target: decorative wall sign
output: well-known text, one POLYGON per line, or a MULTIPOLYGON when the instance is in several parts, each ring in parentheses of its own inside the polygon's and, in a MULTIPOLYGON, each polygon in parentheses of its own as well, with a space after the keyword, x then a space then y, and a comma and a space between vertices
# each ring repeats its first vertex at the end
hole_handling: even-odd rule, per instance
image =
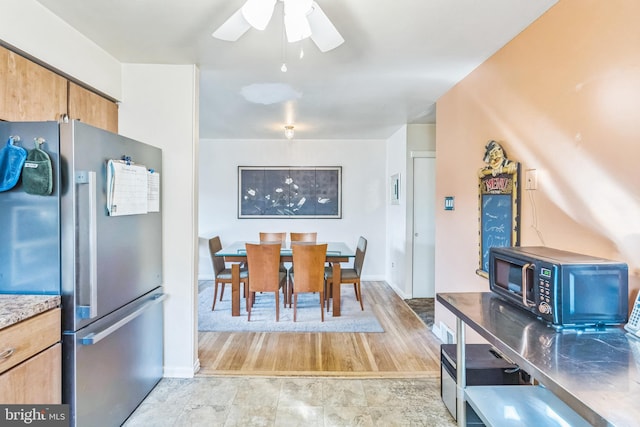
POLYGON ((489 260, 489 247, 519 246, 519 174, 520 166, 518 162, 513 162, 508 159, 504 150, 498 142, 491 140, 485 146, 485 153, 484 160, 486 166, 478 170, 479 182, 479 268, 475 273, 488 278, 489 260))
POLYGON ((400 187, 400 173, 395 173, 390 178, 390 203, 395 205, 399 204, 400 194, 399 195, 400 187))
POLYGON ((252 167, 238 166, 238 218, 341 218, 341 176, 342 170, 341 166, 331 167, 252 167))

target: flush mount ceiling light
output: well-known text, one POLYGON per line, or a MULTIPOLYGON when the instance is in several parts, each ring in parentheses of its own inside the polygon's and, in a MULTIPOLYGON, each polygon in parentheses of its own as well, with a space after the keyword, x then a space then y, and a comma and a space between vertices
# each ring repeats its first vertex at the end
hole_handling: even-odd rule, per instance
MULTIPOLYGON (((284 5, 284 23, 288 42, 293 43, 310 37, 322 53, 336 48, 345 41, 337 30, 315 1, 311 0, 280 0, 284 5)), ((245 4, 239 9, 211 35, 216 38, 228 41, 236 41, 252 27, 258 30, 264 30, 272 17, 275 6, 277 0, 247 0, 245 4)))
POLYGON ((294 126, 292 125, 288 125, 284 126, 284 134, 287 139, 290 140, 294 137, 294 126))

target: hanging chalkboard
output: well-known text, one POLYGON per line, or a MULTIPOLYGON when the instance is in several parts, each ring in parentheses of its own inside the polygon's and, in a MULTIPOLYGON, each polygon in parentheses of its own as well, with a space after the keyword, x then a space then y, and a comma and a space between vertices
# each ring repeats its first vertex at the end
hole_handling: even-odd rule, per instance
POLYGON ((485 147, 485 156, 484 161, 488 165, 479 170, 479 267, 476 273, 488 278, 489 264, 489 248, 494 247, 519 246, 519 163, 508 160, 501 146, 495 141, 489 141, 485 147))

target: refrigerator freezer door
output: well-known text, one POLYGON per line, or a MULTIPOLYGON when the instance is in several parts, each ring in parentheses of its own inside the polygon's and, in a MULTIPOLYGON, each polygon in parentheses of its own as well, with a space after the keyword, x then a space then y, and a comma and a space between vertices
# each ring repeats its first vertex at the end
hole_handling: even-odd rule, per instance
POLYGON ((109 160, 130 157, 131 161, 161 173, 162 151, 158 148, 75 121, 60 124, 60 148, 63 167, 64 184, 61 198, 62 292, 63 304, 68 309, 64 312, 63 327, 64 331, 76 331, 103 317, 162 284, 162 221, 161 212, 119 216, 109 216, 107 208, 107 195, 106 168, 109 160))
POLYGON ((158 289, 77 332, 65 332, 63 336, 63 347, 65 351, 63 362, 63 402, 71 404, 71 426, 89 426, 93 425, 120 426, 161 379, 163 371, 163 309, 161 301, 165 298, 160 287, 158 289))
POLYGON ((27 150, 34 149, 34 138, 43 138, 45 142, 42 147, 51 159, 53 171, 53 194, 45 196, 26 194, 21 181, 11 190, 0 193, 0 292, 5 293, 38 294, 60 294, 60 236, 59 213, 60 176, 59 169, 59 131, 57 122, 18 123, 0 121, 0 144, 4 144, 9 136, 20 137, 20 145, 27 150))

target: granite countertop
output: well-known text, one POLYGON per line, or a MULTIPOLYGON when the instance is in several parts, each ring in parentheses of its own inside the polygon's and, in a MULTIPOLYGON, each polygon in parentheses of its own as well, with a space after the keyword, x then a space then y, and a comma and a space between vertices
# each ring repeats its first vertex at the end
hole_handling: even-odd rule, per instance
POLYGON ((32 295, 10 294, 0 294, 0 330, 39 314, 46 311, 60 306, 61 297, 58 295, 32 295))

